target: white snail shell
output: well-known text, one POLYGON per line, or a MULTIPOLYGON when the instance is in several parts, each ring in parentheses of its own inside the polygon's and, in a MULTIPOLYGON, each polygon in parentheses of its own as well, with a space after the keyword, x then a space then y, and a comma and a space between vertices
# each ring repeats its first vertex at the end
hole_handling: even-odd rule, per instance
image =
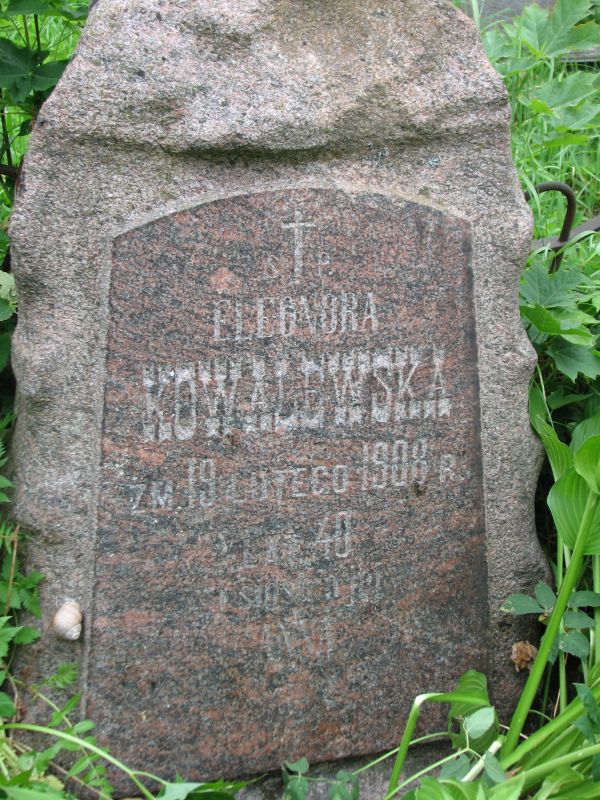
POLYGON ((67 599, 59 609, 55 613, 52 620, 52 630, 59 638, 71 641, 77 640, 80 637, 82 629, 82 612, 80 604, 73 600, 67 599))

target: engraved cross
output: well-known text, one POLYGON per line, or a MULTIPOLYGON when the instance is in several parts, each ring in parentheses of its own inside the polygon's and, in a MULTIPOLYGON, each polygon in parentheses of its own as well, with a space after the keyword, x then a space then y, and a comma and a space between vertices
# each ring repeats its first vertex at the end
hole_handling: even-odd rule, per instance
POLYGON ((303 221, 300 209, 295 209, 294 222, 286 222, 282 223, 282 229, 293 229, 294 239, 294 280, 298 280, 302 277, 303 263, 304 229, 317 227, 315 223, 303 221))

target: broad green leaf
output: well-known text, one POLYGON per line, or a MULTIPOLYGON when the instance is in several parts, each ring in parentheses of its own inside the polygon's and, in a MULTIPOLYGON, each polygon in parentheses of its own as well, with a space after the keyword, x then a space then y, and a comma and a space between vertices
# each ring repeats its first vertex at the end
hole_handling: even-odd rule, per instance
POLYGON ((329 800, 351 800, 350 792, 346 786, 342 783, 335 782, 331 784, 330 783, 328 791, 329 800))
POLYGON ((484 768, 486 776, 495 784, 501 783, 506 779, 506 775, 497 758, 491 752, 486 752, 484 756, 484 768))
POLYGON ((16 708, 11 698, 4 692, 0 692, 0 717, 5 719, 13 717, 16 713, 16 708))
MULTIPOLYGON (((574 468, 570 468, 554 485, 548 495, 548 502, 557 531, 567 546, 573 549, 580 526, 590 490, 584 479, 576 472, 574 468)), ((594 515, 591 532, 585 547, 585 554, 600 554, 600 504, 597 505, 594 515)))
POLYGON ((569 41, 569 48, 575 51, 583 51, 596 48, 600 45, 600 27, 597 22, 592 21, 579 25, 570 32, 569 41))
POLYGON ((349 800, 358 800, 359 795, 360 793, 358 776, 346 770, 340 770, 336 773, 335 780, 339 783, 350 784, 349 800))
POLYGON ((493 707, 489 706, 475 711, 467 716, 464 721, 464 729, 470 739, 479 739, 494 726, 495 718, 495 712, 493 707))
POLYGON ((304 800, 308 792, 308 779, 298 774, 291 777, 285 788, 284 797, 290 800, 304 800))
POLYGON ((525 594, 518 593, 510 596, 505 600, 500 609, 502 612, 518 615, 534 614, 538 615, 543 613, 543 609, 535 599, 525 594))
POLYGON ((582 590, 573 593, 569 599, 568 606, 571 608, 594 607, 600 607, 600 593, 587 590, 582 590))
POLYGON ((454 800, 446 787, 433 778, 426 777, 423 778, 419 787, 417 790, 416 795, 417 800, 454 800))
POLYGON ((295 762, 285 762, 285 766, 289 772, 304 774, 309 770, 309 761, 303 757, 295 762))
POLYGON ((442 768, 439 775, 439 780, 447 780, 454 779, 459 781, 468 773, 472 765, 471 761, 464 753, 454 759, 446 763, 442 768))
POLYGON ((540 305, 531 306, 525 305, 521 307, 521 312, 524 317, 534 324, 539 331, 552 335, 559 335, 568 341, 587 346, 591 346, 595 343, 595 338, 585 326, 578 324, 569 317, 567 318, 561 317, 540 305))
POLYGON ((443 780, 439 779, 451 800, 485 800, 486 796, 481 784, 470 783, 461 782, 457 779, 443 780))
POLYGON ((538 55, 544 58, 555 57, 569 51, 571 47, 571 32, 575 25, 583 20, 589 12, 590 0, 557 0, 554 9, 548 16, 544 25, 540 26, 539 37, 539 48, 538 55))
POLYGON ((0 297, 0 322, 8 319, 14 314, 14 310, 11 304, 6 300, 0 297))
POLYGON ((533 114, 547 114, 551 115, 553 111, 551 107, 548 103, 537 98, 535 98, 530 101, 530 109, 533 114))
MULTIPOLYGON (((487 680, 485 675, 474 670, 469 670, 460 677, 454 690, 457 694, 469 696, 480 705, 479 707, 489 706, 490 704, 487 686, 487 680)), ((477 705, 467 704, 460 700, 451 703, 448 716, 449 724, 456 718, 463 718, 477 708, 477 705)))
POLYGON ((576 452, 574 458, 574 466, 577 473, 583 477, 588 485, 595 493, 600 494, 600 433, 586 439, 576 452))
POLYGON ((553 149, 576 145, 584 145, 588 143, 590 139, 589 135, 572 133, 565 133, 565 134, 548 139, 543 141, 543 147, 547 149, 553 149))
POLYGON ((547 423, 549 416, 545 397, 539 385, 535 382, 531 382, 528 393, 528 406, 530 421, 534 429, 539 433, 538 426, 539 423, 547 423))
POLYGON ((600 358, 592 351, 558 337, 547 347, 547 352, 555 362, 556 367, 574 382, 580 373, 589 378, 593 379, 600 375, 600 358))
POLYGON ((90 758, 88 754, 85 754, 73 764, 70 768, 67 773, 68 777, 74 777, 78 775, 86 769, 90 767, 90 758))
POLYGON ((535 325, 540 332, 556 335, 560 335, 563 331, 561 323, 559 319, 553 315, 551 311, 540 305, 537 304, 532 306, 526 305, 521 305, 521 313, 524 317, 535 325))
POLYGON ((579 611, 566 611, 563 620, 565 627, 571 629, 584 629, 593 628, 595 625, 595 620, 583 612, 579 611))
POLYGON ((575 305, 579 295, 575 291, 582 282, 582 276, 579 270, 564 268, 553 274, 549 274, 547 267, 542 264, 538 263, 523 272, 521 283, 521 294, 527 305, 534 306, 539 305, 547 308, 563 308, 575 305))
POLYGON ((574 683, 577 694, 583 705, 586 713, 592 724, 600 730, 600 708, 591 690, 586 684, 574 683))
POLYGON ((565 406, 572 404, 579 403, 591 397, 591 393, 586 394, 570 393, 567 392, 564 387, 559 387, 547 396, 548 407, 553 410, 557 410, 565 406))
MULTIPOLYGON (((0 271, 0 298, 7 300, 16 309, 16 294, 14 274, 0 271)), ((0 242, 0 243, 7 247, 8 242, 4 243, 0 242)))
POLYGON ((548 612, 553 609, 556 602, 556 595, 548 585, 543 582, 537 582, 535 589, 535 595, 538 602, 544 611, 548 612))
POLYGON ((596 733, 590 719, 586 716, 582 716, 575 720, 573 724, 575 728, 581 732, 585 739, 592 743, 596 744, 596 733))
POLYGON ((44 14, 51 13, 51 4, 46 0, 9 0, 8 7, 4 13, 8 16, 13 16, 31 14, 43 15, 44 14))
POLYGON ((87 4, 76 6, 72 6, 66 3, 61 3, 60 0, 53 0, 53 10, 52 14, 56 16, 60 16, 68 20, 83 20, 87 18, 88 14, 88 9, 87 4))
POLYGON ((600 408, 596 413, 584 420, 575 427, 572 433, 570 448, 574 453, 579 449, 586 439, 596 435, 600 434, 600 408))
POLYGON ((546 104, 554 110, 562 106, 576 106, 588 98, 597 97, 598 85, 596 73, 590 72, 577 71, 564 75, 560 75, 551 80, 545 81, 536 93, 536 98, 546 104))
POLYGON ((559 634, 559 649, 576 657, 582 659, 586 659, 589 654, 589 640, 585 635, 578 631, 569 631, 569 632, 559 634))
POLYGON ((525 780, 525 775, 521 775, 510 780, 510 782, 505 782, 492 787, 489 793, 489 800, 520 800, 525 780))
POLYGON ((68 60, 63 60, 59 61, 51 61, 36 67, 32 74, 31 84, 34 91, 43 91, 54 87, 62 75, 68 63, 68 60))
POLYGON ((559 439, 554 428, 546 422, 539 422, 537 431, 543 444, 550 463, 555 481, 559 479, 569 468, 573 466, 573 455, 568 446, 559 439))

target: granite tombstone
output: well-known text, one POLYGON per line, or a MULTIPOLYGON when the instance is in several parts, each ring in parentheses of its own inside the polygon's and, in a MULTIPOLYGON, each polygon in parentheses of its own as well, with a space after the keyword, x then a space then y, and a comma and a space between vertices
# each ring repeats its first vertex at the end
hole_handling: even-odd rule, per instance
POLYGON ((48 617, 65 596, 85 606, 85 632, 79 645, 43 638, 28 666, 34 672, 80 653, 85 710, 98 724, 99 739, 121 758, 157 772, 203 778, 263 771, 301 754, 318 761, 375 752, 394 745, 413 695, 449 687, 466 668, 488 672, 501 707, 509 707, 519 686, 509 656, 518 629, 497 611, 508 592, 528 589, 541 570, 531 511, 537 455, 527 423, 526 390, 533 357, 518 320, 515 285, 529 244, 530 222, 511 161, 506 100, 500 79, 487 65, 473 23, 445 2, 272 1, 104 0, 95 7, 73 63, 38 119, 12 224, 21 309, 13 357, 19 384, 15 508, 23 524, 36 531, 28 557, 47 575, 43 608, 48 617))

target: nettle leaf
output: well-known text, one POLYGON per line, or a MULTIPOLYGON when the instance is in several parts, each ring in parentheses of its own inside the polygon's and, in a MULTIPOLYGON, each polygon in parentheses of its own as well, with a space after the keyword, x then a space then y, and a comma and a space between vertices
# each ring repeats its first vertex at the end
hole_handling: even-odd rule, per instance
POLYGON ((580 373, 593 380, 600 374, 600 358, 591 350, 558 337, 547 347, 547 353, 553 360, 558 370, 574 381, 580 373))
MULTIPOLYGON (((590 492, 587 482, 571 467, 554 485, 548 495, 548 504, 557 530, 566 545, 573 549, 590 492)), ((595 510, 590 534, 584 550, 585 555, 600 554, 600 503, 595 510)))
POLYGON ((561 632, 559 635, 559 649, 580 659, 586 659, 589 654, 589 641, 587 637, 578 631, 570 631, 565 633, 561 632))
POLYGON ((574 459, 574 466, 577 473, 583 477, 590 488, 596 493, 600 493, 600 433, 586 439, 576 452, 574 459))
POLYGON ((543 609, 535 599, 525 594, 518 593, 510 596, 504 602, 500 608, 501 611, 515 615, 519 615, 534 614, 538 615, 543 613, 543 609))
POLYGON ((582 590, 573 593, 569 599, 568 606, 571 608, 594 607, 600 607, 600 593, 587 590, 582 590))

